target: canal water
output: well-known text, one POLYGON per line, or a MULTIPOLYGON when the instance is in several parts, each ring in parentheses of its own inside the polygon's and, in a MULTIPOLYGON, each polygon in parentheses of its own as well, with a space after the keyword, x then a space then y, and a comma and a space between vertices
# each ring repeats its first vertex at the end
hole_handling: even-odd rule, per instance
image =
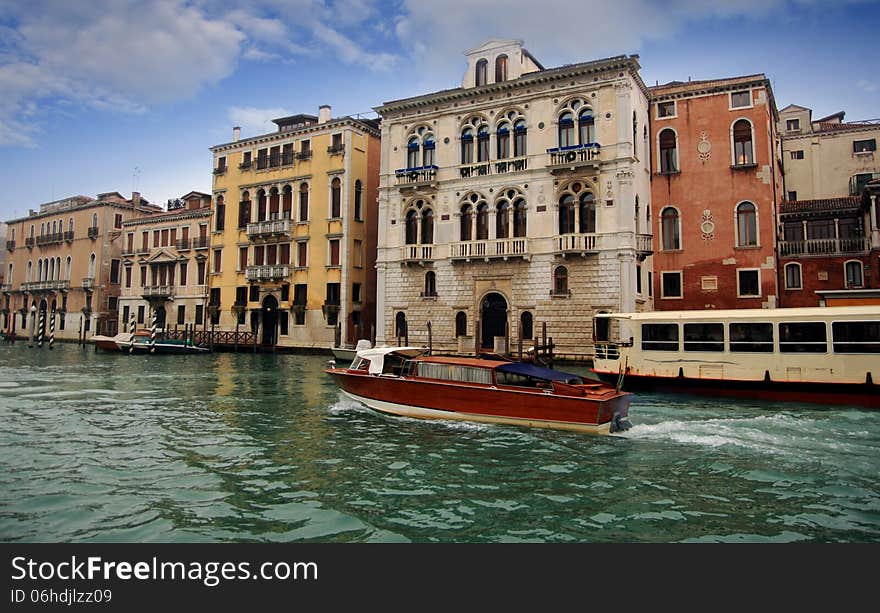
POLYGON ((40 350, 21 343, 0 346, 0 537, 3 542, 249 542, 253 541, 356 542, 880 542, 880 411, 654 394, 638 394, 631 406, 632 429, 624 437, 602 437, 562 432, 385 417, 342 397, 323 371, 330 357, 223 353, 197 356, 125 356, 64 343, 40 350))

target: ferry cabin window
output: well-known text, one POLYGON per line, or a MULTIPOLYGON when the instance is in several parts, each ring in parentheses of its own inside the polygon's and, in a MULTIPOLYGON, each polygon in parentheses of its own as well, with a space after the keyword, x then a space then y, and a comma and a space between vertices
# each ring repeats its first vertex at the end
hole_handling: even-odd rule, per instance
POLYGON ((834 353, 880 353, 880 321, 841 321, 832 323, 833 348, 834 353))
POLYGON ((729 346, 731 352, 763 352, 772 353, 774 349, 773 344, 773 325, 770 323, 731 323, 729 326, 729 346))
POLYGON ((677 324, 642 324, 641 335, 642 340, 641 343, 642 350, 667 351, 679 351, 679 333, 677 324))
POLYGON ((684 351, 724 351, 724 327, 722 323, 692 323, 683 325, 684 347, 684 351))
POLYGON ((779 344, 780 352, 787 353, 803 352, 810 353, 827 353, 826 327, 824 322, 805 322, 801 323, 779 323, 779 344))

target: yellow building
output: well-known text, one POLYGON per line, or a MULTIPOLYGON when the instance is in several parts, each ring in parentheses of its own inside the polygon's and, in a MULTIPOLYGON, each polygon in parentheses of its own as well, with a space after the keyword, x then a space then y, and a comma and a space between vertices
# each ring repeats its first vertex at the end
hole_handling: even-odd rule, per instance
POLYGON ((7 334, 23 337, 40 333, 36 328, 41 320, 44 338, 50 331, 51 312, 57 313, 55 336, 60 339, 88 339, 95 334, 116 334, 121 276, 122 228, 126 221, 162 211, 160 207, 150 204, 135 191, 128 200, 115 191, 97 195, 96 199, 85 196, 76 196, 40 205, 38 211, 31 210, 26 217, 8 221, 6 275, 2 286, 3 298, 0 323, 7 334))
POLYGON ((209 263, 209 321, 220 330, 251 330, 264 347, 330 348, 338 333, 343 343, 353 344, 360 338, 372 338, 375 322, 375 259, 378 175, 380 144, 377 121, 346 117, 331 119, 330 106, 321 106, 318 116, 301 114, 274 120, 278 131, 240 140, 240 128, 233 128, 233 141, 210 148, 214 156, 213 213, 209 263))

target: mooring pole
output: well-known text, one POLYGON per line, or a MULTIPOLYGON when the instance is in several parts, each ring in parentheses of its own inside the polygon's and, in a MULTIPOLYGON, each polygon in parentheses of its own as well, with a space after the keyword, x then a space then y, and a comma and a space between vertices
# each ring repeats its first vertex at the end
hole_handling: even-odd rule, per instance
POLYGON ((155 353, 155 349, 157 330, 157 311, 153 309, 152 316, 151 326, 150 345, 150 353, 155 353))
POLYGON ((53 349, 54 342, 55 336, 55 322, 56 314, 54 306, 51 311, 50 327, 49 344, 49 350, 53 349))
POLYGON ((428 340, 428 355, 432 355, 432 325, 430 321, 427 322, 428 340))

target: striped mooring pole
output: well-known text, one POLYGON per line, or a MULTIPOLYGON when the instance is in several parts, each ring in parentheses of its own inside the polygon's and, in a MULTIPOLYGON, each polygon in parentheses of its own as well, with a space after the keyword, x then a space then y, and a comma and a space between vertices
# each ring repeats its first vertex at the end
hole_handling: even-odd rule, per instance
POLYGON ((38 347, 42 348, 44 336, 45 318, 45 311, 41 309, 39 312, 38 333, 38 347))
POLYGON ((150 352, 153 353, 155 352, 155 347, 157 331, 157 314, 154 309, 152 316, 152 320, 150 340, 150 352))
POLYGON ((54 342, 55 336, 55 326, 56 312, 54 307, 51 312, 50 324, 49 329, 50 327, 49 338, 49 350, 53 349, 54 342))
POLYGON ((131 332, 129 354, 133 353, 134 349, 134 340, 136 328, 136 320, 133 312, 129 324, 130 334, 131 332))

